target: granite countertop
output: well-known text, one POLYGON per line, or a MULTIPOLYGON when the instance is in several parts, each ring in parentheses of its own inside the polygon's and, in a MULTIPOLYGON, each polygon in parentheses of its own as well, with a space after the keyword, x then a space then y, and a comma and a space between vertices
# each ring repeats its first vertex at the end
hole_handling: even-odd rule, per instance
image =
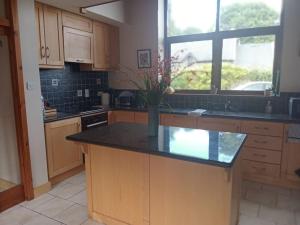
MULTIPOLYGON (((300 118, 293 118, 286 114, 268 114, 262 113, 240 112, 232 112, 216 111, 208 110, 200 116, 203 117, 221 118, 238 119, 257 120, 274 122, 293 123, 300 123, 300 118)), ((80 113, 65 113, 59 112, 56 116, 52 117, 44 118, 44 122, 47 123, 61 120, 80 116, 80 113)), ((189 112, 195 110, 187 108, 186 109, 180 108, 161 108, 160 113, 172 114, 183 115, 188 115, 189 112)), ((147 112, 147 108, 135 107, 111 107, 109 108, 105 108, 104 111, 114 111, 121 110, 130 111, 147 112)))
POLYGON ((44 123, 48 123, 62 120, 67 119, 78 117, 80 117, 80 114, 78 113, 70 113, 58 112, 56 116, 44 117, 44 123))
POLYGON ((208 164, 226 168, 232 166, 239 153, 246 138, 246 134, 202 130, 198 129, 191 129, 175 127, 161 126, 160 125, 158 137, 149 137, 147 134, 147 126, 145 125, 128 123, 117 123, 109 126, 92 129, 73 135, 67 137, 68 140, 84 143, 105 146, 138 152, 156 155, 194 162, 208 164))

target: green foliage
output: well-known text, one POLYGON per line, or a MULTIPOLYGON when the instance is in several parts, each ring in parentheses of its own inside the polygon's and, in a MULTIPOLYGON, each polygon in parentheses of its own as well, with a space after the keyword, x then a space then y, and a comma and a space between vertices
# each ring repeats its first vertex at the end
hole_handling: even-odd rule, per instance
MULTIPOLYGON (((230 30, 259 27, 272 26, 276 24, 276 20, 279 20, 279 14, 274 10, 263 3, 236 3, 222 9, 221 12, 220 30, 230 30)), ((270 42, 274 41, 273 37, 269 36, 263 37, 249 37, 241 38, 241 44, 252 43, 261 43, 270 42)))
MULTIPOLYGON (((272 81, 272 72, 269 70, 251 70, 228 63, 223 63, 222 72, 222 90, 231 90, 239 85, 249 82, 254 81, 272 81)), ((175 79, 172 82, 172 88, 179 90, 210 90, 211 82, 212 64, 203 64, 195 68, 186 70, 177 75, 175 79)))

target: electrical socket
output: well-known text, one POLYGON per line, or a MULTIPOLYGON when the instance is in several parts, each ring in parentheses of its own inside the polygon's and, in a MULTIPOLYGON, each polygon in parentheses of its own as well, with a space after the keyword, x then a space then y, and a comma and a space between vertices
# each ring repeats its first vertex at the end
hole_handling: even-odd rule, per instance
POLYGON ((101 97, 103 93, 102 91, 98 91, 97 94, 98 97, 101 97))
POLYGON ((89 96, 89 89, 85 89, 85 97, 88 98, 89 96))
POLYGON ((97 85, 101 85, 101 79, 99 77, 97 80, 96 78, 96 83, 97 85))
POLYGON ((57 87, 59 83, 59 80, 57 79, 52 79, 52 86, 53 86, 57 87))
POLYGON ((82 97, 83 95, 83 94, 82 90, 77 90, 77 97, 82 97))

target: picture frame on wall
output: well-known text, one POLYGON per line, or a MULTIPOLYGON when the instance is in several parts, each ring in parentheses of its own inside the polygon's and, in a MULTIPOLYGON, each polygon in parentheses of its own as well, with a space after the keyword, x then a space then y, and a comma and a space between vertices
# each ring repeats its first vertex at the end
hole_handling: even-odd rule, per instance
POLYGON ((152 64, 151 59, 151 49, 139 49, 141 50, 137 50, 137 55, 138 67, 139 69, 146 68, 151 68, 152 64))

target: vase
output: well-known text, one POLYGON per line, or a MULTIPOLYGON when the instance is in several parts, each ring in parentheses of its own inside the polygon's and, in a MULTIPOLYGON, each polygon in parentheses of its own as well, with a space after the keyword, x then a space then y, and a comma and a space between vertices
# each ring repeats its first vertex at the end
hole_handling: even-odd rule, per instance
POLYGON ((156 137, 158 135, 159 121, 159 106, 155 105, 156 106, 148 106, 148 136, 152 137, 156 137))

